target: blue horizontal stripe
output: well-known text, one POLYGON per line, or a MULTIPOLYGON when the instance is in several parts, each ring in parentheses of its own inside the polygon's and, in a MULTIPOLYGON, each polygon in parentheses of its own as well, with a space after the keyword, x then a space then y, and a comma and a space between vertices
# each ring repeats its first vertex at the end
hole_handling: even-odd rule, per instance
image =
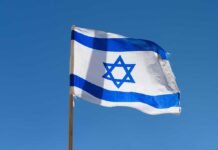
POLYGON ((155 43, 151 41, 139 39, 129 38, 102 38, 90 37, 80 33, 73 30, 71 35, 71 39, 76 41, 85 46, 98 50, 105 51, 117 52, 136 51, 152 51, 158 53, 161 57, 163 59, 167 59, 167 55, 165 50, 155 43))
POLYGON ((77 87, 87 92, 97 98, 112 102, 139 102, 147 104, 153 107, 161 109, 162 108, 176 107, 179 106, 179 93, 174 94, 170 94, 155 96, 151 96, 139 93, 133 92, 128 92, 114 91, 108 90, 93 84, 87 81, 76 75, 71 74, 70 77, 70 85, 73 86, 77 87))

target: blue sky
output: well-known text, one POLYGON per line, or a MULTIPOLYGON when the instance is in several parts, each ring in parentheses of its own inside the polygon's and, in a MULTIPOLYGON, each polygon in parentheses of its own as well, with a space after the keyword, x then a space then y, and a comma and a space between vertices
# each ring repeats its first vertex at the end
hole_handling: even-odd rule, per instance
POLYGON ((217 47, 218 39, 218 1, 190 0, 177 1, 173 0, 136 0, 132 1, 120 0, 105 1, 101 0, 58 0, 0 0, 0 150, 66 150, 68 145, 68 109, 69 77, 70 29, 73 24, 83 27, 99 29, 116 33, 131 37, 147 39, 154 41, 171 53, 171 63, 182 93, 181 103, 183 108, 181 116, 173 115, 150 116, 130 108, 105 108, 83 101, 77 100, 75 109, 74 140, 74 150, 145 150, 149 149, 156 150, 218 150, 218 144, 218 79, 218 61, 217 57, 218 53, 217 47))

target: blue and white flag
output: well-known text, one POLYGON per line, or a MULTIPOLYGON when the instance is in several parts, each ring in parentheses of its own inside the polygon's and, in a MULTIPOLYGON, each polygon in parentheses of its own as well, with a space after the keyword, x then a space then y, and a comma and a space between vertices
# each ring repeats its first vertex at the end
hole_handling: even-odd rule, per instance
POLYGON ((75 96, 100 105, 109 107, 120 106, 125 106, 134 108, 148 114, 179 113, 181 109, 179 99, 180 93, 175 80, 175 77, 171 69, 165 50, 155 43, 151 41, 139 39, 129 38, 119 35, 96 30, 74 27, 72 30, 71 45, 72 43, 71 52, 70 83, 71 87, 71 93, 75 96))

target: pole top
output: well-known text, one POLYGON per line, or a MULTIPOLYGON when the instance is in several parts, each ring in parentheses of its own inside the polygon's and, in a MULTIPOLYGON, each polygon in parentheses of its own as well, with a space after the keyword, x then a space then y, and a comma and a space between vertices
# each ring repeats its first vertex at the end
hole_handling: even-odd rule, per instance
POLYGON ((76 26, 77 25, 72 25, 71 28, 71 30, 75 30, 74 29, 76 26))

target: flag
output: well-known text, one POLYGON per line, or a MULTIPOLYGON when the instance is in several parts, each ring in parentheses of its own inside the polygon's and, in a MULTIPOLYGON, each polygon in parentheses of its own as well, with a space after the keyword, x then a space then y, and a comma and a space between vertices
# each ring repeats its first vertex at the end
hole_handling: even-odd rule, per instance
POLYGON ((148 114, 180 113, 181 108, 180 105, 180 93, 176 83, 175 78, 168 60, 166 51, 154 42, 146 40, 131 38, 112 33, 108 33, 103 31, 88 29, 77 27, 72 27, 71 44, 71 55, 70 78, 71 91, 73 95, 87 101, 104 106, 110 107, 119 106, 124 106, 134 108, 148 114))

